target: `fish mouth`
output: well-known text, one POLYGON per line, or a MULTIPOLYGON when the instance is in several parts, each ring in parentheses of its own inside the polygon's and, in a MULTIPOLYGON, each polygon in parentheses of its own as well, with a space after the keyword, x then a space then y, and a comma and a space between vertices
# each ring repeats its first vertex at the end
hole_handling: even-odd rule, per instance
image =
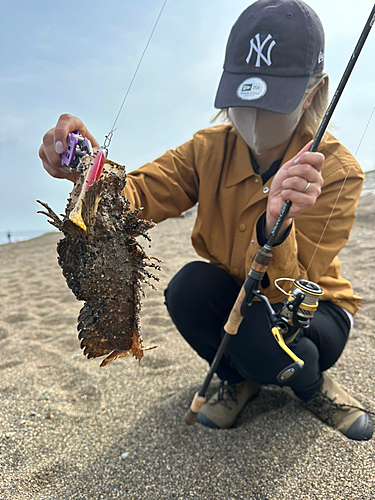
POLYGON ((99 180, 103 167, 105 159, 104 151, 98 150, 93 159, 88 155, 81 160, 83 164, 90 164, 85 175, 78 198, 73 209, 69 215, 69 220, 82 229, 82 230, 87 231, 87 215, 90 214, 90 220, 94 220, 96 215, 100 197, 100 190, 93 195, 95 196, 88 196, 89 189, 95 182, 99 180), (86 217, 82 214, 86 212, 86 217))

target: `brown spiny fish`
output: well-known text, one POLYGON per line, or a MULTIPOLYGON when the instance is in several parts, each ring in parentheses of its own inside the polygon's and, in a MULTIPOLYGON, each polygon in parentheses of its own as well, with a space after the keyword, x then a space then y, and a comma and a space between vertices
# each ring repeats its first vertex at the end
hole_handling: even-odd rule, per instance
POLYGON ((92 160, 88 157, 82 160, 80 167, 81 174, 73 189, 67 204, 65 215, 60 219, 47 204, 37 201, 47 210, 39 212, 48 216, 50 223, 64 233, 64 238, 57 244, 58 260, 68 285, 78 300, 86 301, 78 316, 79 339, 85 354, 89 359, 106 355, 101 367, 116 359, 131 353, 139 360, 143 357, 143 351, 154 347, 143 347, 140 331, 141 281, 151 284, 149 278, 159 280, 146 270, 146 266, 161 269, 157 264, 152 263, 149 259, 159 260, 148 256, 134 237, 141 235, 150 241, 147 231, 154 226, 153 222, 137 218, 139 210, 131 211, 129 202, 121 193, 126 183, 126 176, 124 167, 105 159, 101 175, 88 189, 84 189, 92 160))

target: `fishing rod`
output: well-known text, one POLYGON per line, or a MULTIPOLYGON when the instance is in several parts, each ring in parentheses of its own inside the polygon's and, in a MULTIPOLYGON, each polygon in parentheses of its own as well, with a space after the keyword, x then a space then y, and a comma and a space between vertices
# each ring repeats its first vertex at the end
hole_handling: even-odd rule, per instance
MULTIPOLYGON (((308 328, 310 320, 318 306, 319 298, 323 292, 319 285, 306 280, 293 280, 293 288, 280 312, 276 314, 268 300, 259 290, 259 285, 265 274, 272 257, 272 248, 275 243, 281 227, 289 212, 292 202, 287 199, 282 208, 276 222, 265 245, 256 253, 251 268, 245 281, 241 288, 224 328, 224 335, 202 386, 195 395, 189 409, 185 415, 184 420, 187 425, 192 425, 196 422, 199 410, 206 400, 206 392, 221 360, 231 336, 236 335, 247 310, 252 304, 254 297, 258 297, 265 305, 272 333, 275 339, 283 350, 289 355, 293 362, 280 372, 277 377, 278 382, 282 383, 288 381, 303 368, 303 360, 299 359, 287 346, 284 339, 290 342, 297 334, 300 328, 308 328)), ((316 152, 330 120, 356 63, 367 38, 375 21, 375 3, 332 99, 322 120, 309 151, 316 152)))

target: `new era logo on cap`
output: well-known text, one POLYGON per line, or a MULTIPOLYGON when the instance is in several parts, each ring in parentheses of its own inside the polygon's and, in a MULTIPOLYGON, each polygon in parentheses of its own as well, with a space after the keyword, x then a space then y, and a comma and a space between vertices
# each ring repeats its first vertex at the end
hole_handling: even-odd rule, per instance
POLYGON ((236 91, 237 95, 241 100, 252 101, 256 100, 260 98, 266 94, 267 90, 267 86, 265 82, 261 79, 256 77, 251 77, 242 82, 238 87, 236 91))

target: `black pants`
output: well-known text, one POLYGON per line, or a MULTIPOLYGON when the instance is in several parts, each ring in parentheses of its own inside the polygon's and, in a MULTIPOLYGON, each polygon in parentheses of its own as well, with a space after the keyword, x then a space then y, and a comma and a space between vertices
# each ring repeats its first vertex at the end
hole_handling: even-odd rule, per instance
MULTIPOLYGON (((218 267, 201 261, 188 263, 174 276, 165 291, 165 302, 171 317, 178 330, 201 357, 211 363, 220 343, 223 333, 223 327, 239 292, 240 288, 230 275, 218 267)), ((277 384, 276 377, 279 372, 292 362, 290 358, 278 345, 270 331, 264 305, 260 302, 253 302, 242 321, 237 334, 230 339, 225 353, 216 371, 220 379, 236 383, 247 380, 262 384, 277 384)), ((342 353, 349 334, 350 322, 346 314, 341 308, 330 302, 321 301, 308 329, 301 332, 289 346, 305 363, 303 370, 287 383, 299 398, 306 401, 319 389, 323 382, 322 373, 333 365, 342 353)), ((274 309, 278 309, 282 304, 273 304, 274 309)))

